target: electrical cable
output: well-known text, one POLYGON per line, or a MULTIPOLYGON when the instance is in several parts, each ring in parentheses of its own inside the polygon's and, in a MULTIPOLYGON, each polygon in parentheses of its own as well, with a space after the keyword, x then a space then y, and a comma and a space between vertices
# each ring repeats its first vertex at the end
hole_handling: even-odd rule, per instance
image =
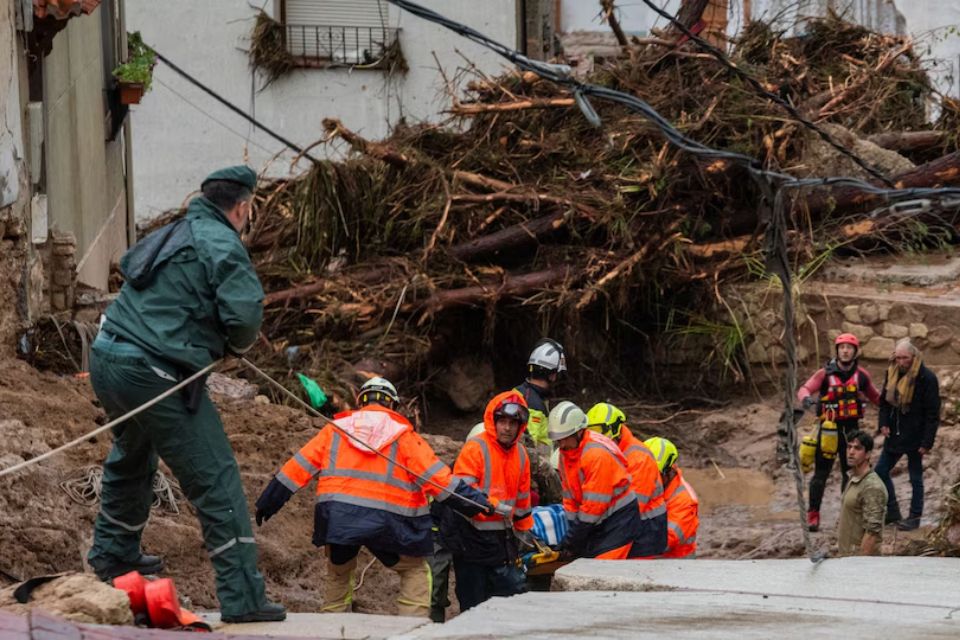
POLYGON ((243 134, 227 125, 184 96, 169 85, 156 77, 153 80, 179 98, 184 102, 226 130, 245 141, 245 143, 251 144, 271 156, 277 155, 277 153, 266 148, 255 141, 250 139, 247 135, 243 134))
POLYGON ((817 134, 822 140, 857 164, 862 169, 891 188, 895 185, 885 176, 861 158, 835 140, 832 136, 805 117, 792 105, 767 89, 755 78, 741 69, 727 57, 725 53, 690 30, 674 16, 665 11, 650 0, 641 0, 649 7, 662 17, 668 20, 701 49, 712 56, 723 66, 749 84, 758 94, 782 108, 796 121, 817 134))
POLYGON ((305 152, 303 148, 268 127, 217 93, 171 61, 158 51, 151 47, 157 58, 175 72, 225 106, 232 111, 286 146, 317 164, 322 163, 319 159, 305 152))

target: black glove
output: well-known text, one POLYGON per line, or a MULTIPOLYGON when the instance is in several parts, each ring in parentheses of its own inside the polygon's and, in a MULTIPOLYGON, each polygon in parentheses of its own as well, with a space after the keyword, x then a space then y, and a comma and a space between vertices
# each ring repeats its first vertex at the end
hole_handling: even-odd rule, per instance
POLYGON ((559 554, 558 561, 565 562, 569 562, 573 560, 577 557, 573 551, 566 547, 561 547, 559 550, 559 554))
POLYGON ((453 491, 454 495, 448 497, 444 502, 444 504, 468 517, 472 517, 482 512, 487 513, 492 513, 493 509, 484 493, 469 485, 460 479, 453 491), (470 500, 470 502, 461 499, 457 496, 462 496, 470 500))
POLYGON ((805 411, 810 411, 815 409, 816 403, 816 399, 811 395, 809 395, 804 398, 802 402, 802 406, 805 411))
POLYGON ((268 520, 283 507, 294 493, 274 477, 258 498, 255 504, 256 508, 255 519, 257 525, 261 526, 263 522, 268 520))
POLYGON ((181 389, 181 395, 185 409, 189 414, 193 415, 197 413, 205 389, 206 381, 208 376, 204 375, 196 379, 181 389))

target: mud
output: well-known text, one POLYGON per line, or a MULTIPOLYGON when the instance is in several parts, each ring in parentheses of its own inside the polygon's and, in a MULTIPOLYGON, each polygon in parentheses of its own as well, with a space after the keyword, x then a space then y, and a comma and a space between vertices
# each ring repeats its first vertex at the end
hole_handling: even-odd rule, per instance
MULTIPOLYGON (((675 440, 681 452, 680 462, 702 501, 699 557, 712 558, 792 557, 804 553, 792 475, 775 464, 775 425, 781 409, 777 400, 757 402, 749 399, 731 402, 726 408, 637 428, 644 436, 662 434, 675 440)), ((32 576, 69 571, 82 571, 97 508, 74 503, 58 485, 84 467, 101 463, 109 448, 110 438, 106 433, 48 461, 0 481, 0 575, 7 584, 32 576)), ((103 419, 87 380, 40 373, 19 361, 0 361, 0 467, 42 453, 95 428, 103 419)), ((317 611, 325 576, 323 552, 312 545, 313 487, 298 493, 280 513, 256 531, 261 569, 267 581, 269 595, 296 611, 317 611)), ((317 432, 320 423, 291 408, 267 404, 248 395, 238 399, 216 396, 240 469, 250 505, 281 464, 317 432)), ((179 514, 155 509, 144 534, 144 550, 165 556, 168 576, 173 578, 187 606, 198 609, 216 609, 212 572, 197 522, 188 505, 181 502, 179 514)), ((884 541, 887 553, 901 550, 907 541, 924 535, 940 514, 942 493, 960 474, 960 457, 955 454, 960 436, 955 426, 943 425, 936 446, 926 462, 927 508, 922 531, 906 536, 889 527, 884 541)), ((372 613, 394 613, 398 578, 363 551, 359 563, 363 576, 355 597, 355 611, 372 613)), ((479 416, 450 416, 436 410, 427 416, 425 430, 446 434, 427 436, 441 458, 451 464, 466 432, 479 416)), ((833 545, 839 506, 839 470, 834 471, 824 500, 822 532, 813 534, 816 545, 828 550, 833 545)), ((904 468, 900 467, 894 477, 904 507, 910 496, 904 468)), ((637 423, 651 416, 636 414, 637 423)))

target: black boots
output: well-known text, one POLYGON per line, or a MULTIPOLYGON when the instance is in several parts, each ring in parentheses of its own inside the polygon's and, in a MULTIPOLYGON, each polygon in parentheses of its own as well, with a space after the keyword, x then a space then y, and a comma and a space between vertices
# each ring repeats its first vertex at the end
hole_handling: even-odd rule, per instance
POLYGON ((98 558, 90 560, 90 564, 98 578, 107 583, 114 578, 136 570, 143 575, 157 574, 164 569, 163 559, 159 556, 142 554, 133 560, 124 561, 113 558, 98 558))
POLYGON ((900 521, 897 525, 898 530, 903 531, 912 531, 919 528, 921 515, 911 514, 908 518, 900 520, 900 521))
POLYGON ((229 616, 225 615, 221 616, 221 621, 225 623, 229 623, 233 624, 238 623, 268 622, 277 622, 285 620, 286 616, 286 609, 282 605, 275 603, 267 602, 257 611, 234 616, 229 616))

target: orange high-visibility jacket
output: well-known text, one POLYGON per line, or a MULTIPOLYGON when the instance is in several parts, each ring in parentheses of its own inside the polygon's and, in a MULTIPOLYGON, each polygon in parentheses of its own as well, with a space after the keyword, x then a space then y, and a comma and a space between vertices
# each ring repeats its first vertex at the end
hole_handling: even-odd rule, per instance
POLYGON ((439 501, 445 500, 458 485, 449 467, 439 460, 429 445, 414 430, 409 421, 398 413, 377 405, 369 405, 359 410, 342 413, 334 417, 337 428, 328 424, 281 468, 276 479, 293 492, 301 488, 318 475, 314 544, 378 544, 378 548, 411 555, 429 555, 432 551, 428 495, 439 501), (347 437, 340 430, 349 433, 387 456, 387 460, 347 437), (420 477, 415 477, 399 466, 404 465, 420 477))
POLYGON ((563 544, 576 554, 588 557, 595 557, 605 552, 635 541, 641 521, 625 459, 617 444, 607 437, 592 431, 586 431, 578 448, 571 451, 561 450, 561 479, 563 491, 563 507, 570 526, 563 544))
POLYGON ((676 468, 677 473, 665 490, 668 522, 668 543, 667 550, 662 557, 677 558, 685 557, 694 553, 696 549, 696 539, 699 522, 698 507, 698 499, 694 490, 683 478, 681 470, 676 468))
MULTIPOLYGON (((493 412, 504 402, 513 402, 526 406, 526 402, 520 393, 514 390, 496 395, 488 404, 484 413, 484 432, 466 442, 454 464, 454 475, 483 492, 496 504, 495 500, 512 507, 513 529, 528 530, 533 526, 530 492, 531 477, 529 455, 520 441, 527 425, 522 425, 513 446, 506 450, 497 440, 493 412)), ((500 514, 489 515, 481 513, 472 517, 469 522, 479 531, 497 531, 511 528, 500 514)))
POLYGON ((642 441, 635 437, 626 425, 621 427, 620 438, 617 444, 627 460, 627 467, 632 480, 631 486, 637 497, 642 519, 651 519, 667 512, 666 508, 663 485, 655 457, 648 447, 642 441))

